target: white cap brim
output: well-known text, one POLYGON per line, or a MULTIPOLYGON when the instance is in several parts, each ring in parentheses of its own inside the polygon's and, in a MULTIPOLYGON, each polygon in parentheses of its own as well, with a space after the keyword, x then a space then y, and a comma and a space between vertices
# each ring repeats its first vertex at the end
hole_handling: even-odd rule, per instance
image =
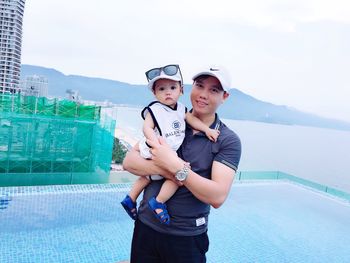
POLYGON ((204 75, 208 75, 214 77, 218 79, 224 91, 228 91, 231 89, 231 85, 229 76, 226 70, 221 67, 210 67, 196 74, 192 77, 192 80, 194 80, 200 76, 204 75))

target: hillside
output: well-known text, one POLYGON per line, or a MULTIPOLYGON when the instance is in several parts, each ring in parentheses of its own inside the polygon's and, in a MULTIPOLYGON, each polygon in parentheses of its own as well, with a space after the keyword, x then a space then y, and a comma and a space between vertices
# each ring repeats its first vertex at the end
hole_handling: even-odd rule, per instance
MULTIPOLYGON (((88 100, 103 101, 107 100, 117 104, 125 104, 141 106, 146 104, 154 98, 145 85, 135 85, 113 80, 72 75, 65 75, 57 70, 31 65, 22 65, 21 72, 22 77, 30 75, 42 75, 49 79, 49 96, 55 96, 64 97, 67 89, 78 90, 83 99, 88 100)), ((302 112, 283 105, 276 105, 256 99, 236 89, 233 89, 227 101, 220 107, 219 114, 221 118, 255 121, 290 125, 299 125, 320 127, 344 130, 350 130, 350 123, 345 122, 322 117, 312 114, 302 112)), ((184 104, 190 107, 189 96, 189 92, 192 86, 187 84, 185 87, 185 93, 181 99, 184 104)))

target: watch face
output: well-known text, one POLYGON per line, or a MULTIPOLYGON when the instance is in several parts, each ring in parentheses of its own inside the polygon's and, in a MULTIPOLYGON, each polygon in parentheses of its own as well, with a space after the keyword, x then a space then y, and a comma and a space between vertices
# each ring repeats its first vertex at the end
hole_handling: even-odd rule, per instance
POLYGON ((185 179, 186 175, 183 171, 179 171, 176 176, 179 181, 180 179, 180 181, 185 179))
POLYGON ((176 180, 183 181, 187 178, 188 174, 188 170, 189 171, 187 167, 185 167, 183 168, 177 172, 175 176, 178 179, 176 180))

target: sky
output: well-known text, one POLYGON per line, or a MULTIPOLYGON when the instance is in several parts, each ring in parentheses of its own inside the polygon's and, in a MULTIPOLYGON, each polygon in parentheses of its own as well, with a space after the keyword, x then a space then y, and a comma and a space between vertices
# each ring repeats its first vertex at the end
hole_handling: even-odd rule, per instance
POLYGON ((23 26, 22 63, 57 69, 67 75, 78 75, 105 78, 135 84, 146 84, 144 72, 151 68, 169 64, 179 64, 184 76, 184 82, 190 84, 191 78, 199 68, 209 65, 222 65, 230 72, 233 87, 260 100, 282 105, 322 116, 350 122, 350 0, 247 0, 243 1, 229 0, 146 0, 98 0, 26 0, 23 26))

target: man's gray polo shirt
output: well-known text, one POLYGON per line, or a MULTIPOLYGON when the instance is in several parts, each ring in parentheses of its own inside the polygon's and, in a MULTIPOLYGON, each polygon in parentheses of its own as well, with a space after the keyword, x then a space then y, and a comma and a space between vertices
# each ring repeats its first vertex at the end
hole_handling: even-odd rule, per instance
MULTIPOLYGON (((207 229, 210 206, 200 201, 184 186, 180 187, 174 195, 170 198, 166 204, 171 218, 170 225, 163 225, 156 219, 153 213, 148 207, 148 200, 152 197, 157 196, 164 180, 151 182, 144 191, 144 195, 139 208, 138 218, 145 224, 149 226, 158 232, 176 235, 189 236, 198 235, 204 233, 207 229)), ((193 134, 192 128, 187 125, 185 138, 178 152, 179 157, 190 163, 192 170, 202 176, 209 179, 211 178, 211 170, 213 161, 218 161, 228 166, 236 171, 240 160, 241 152, 241 143, 239 137, 223 123, 219 119, 216 114, 216 119, 210 128, 218 127, 220 134, 216 143, 211 142, 204 133, 200 132, 193 134)))

